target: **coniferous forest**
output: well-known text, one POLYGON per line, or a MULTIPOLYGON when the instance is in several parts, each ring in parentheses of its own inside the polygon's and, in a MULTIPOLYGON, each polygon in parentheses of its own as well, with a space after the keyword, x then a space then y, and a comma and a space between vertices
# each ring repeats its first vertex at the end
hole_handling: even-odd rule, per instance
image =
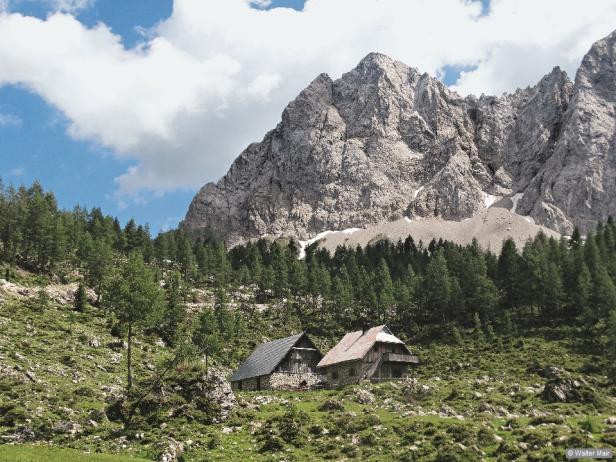
MULTIPOLYGON (((220 289, 252 285, 257 288, 258 301, 288 300, 289 315, 296 315, 307 329, 320 329, 325 333, 338 333, 367 324, 385 323, 410 337, 449 332, 453 329, 474 327, 478 320, 486 329, 503 332, 540 326, 572 325, 590 329, 608 326, 616 311, 616 224, 611 218, 593 233, 583 237, 576 230, 571 237, 558 240, 540 234, 519 249, 512 240, 505 241, 499 254, 480 248, 475 241, 466 247, 442 241, 416 242, 411 237, 395 243, 381 239, 364 248, 338 248, 333 255, 314 244, 308 248, 304 259, 299 259, 298 242, 286 240, 269 241, 264 239, 227 250, 223 243, 191 236, 180 230, 161 233, 153 239, 147 225, 138 225, 132 219, 122 227, 117 219, 103 215, 99 209, 87 210, 77 207, 71 211, 59 210, 54 195, 36 183, 30 187, 3 188, 0 197, 0 240, 2 262, 42 274, 51 274, 63 280, 76 271, 83 275, 84 282, 101 294, 116 265, 131 255, 139 255, 158 280, 164 279, 169 270, 177 271, 184 284, 194 287, 206 286, 220 289)), ((10 280, 10 265, 4 275, 10 280)))

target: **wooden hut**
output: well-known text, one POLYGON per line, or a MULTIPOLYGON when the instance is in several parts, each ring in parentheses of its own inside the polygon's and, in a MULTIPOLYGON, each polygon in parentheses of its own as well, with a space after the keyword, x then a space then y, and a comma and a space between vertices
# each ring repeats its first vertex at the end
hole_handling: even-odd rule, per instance
POLYGON ((338 344, 323 357, 316 367, 327 376, 327 383, 331 386, 338 386, 357 382, 363 379, 367 379, 375 381, 381 380, 402 379, 408 375, 408 366, 418 364, 418 359, 402 341, 392 334, 386 325, 381 325, 369 329, 347 333, 338 344))
POLYGON ((307 388, 312 387, 324 381, 324 377, 317 373, 316 366, 323 356, 306 334, 303 332, 293 336, 264 343, 258 346, 233 374, 230 380, 233 389, 236 390, 289 389, 307 388))

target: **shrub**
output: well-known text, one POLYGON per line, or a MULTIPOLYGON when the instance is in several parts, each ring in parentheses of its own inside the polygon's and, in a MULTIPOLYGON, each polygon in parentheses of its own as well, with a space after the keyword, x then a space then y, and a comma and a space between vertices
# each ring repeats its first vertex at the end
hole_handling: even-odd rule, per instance
POLYGON ((494 433, 489 429, 485 427, 483 427, 478 431, 477 436, 478 443, 482 446, 488 446, 494 443, 494 433))
POLYGON ((221 437, 218 433, 214 433, 209 440, 207 444, 208 449, 212 450, 220 446, 221 441, 221 437))
POLYGON ((465 451, 459 447, 451 445, 445 444, 439 448, 438 453, 434 459, 433 458, 434 462, 468 462, 477 461, 476 457, 469 452, 471 451, 465 451))
POLYGON ((375 446, 377 443, 377 437, 373 431, 368 430, 363 432, 362 432, 359 437, 361 444, 368 446, 375 446))
POLYGON ((310 418, 307 413, 291 405, 284 414, 271 417, 268 419, 260 432, 260 439, 262 443, 261 450, 262 452, 279 450, 283 447, 285 442, 293 445, 299 447, 303 445, 307 436, 306 431, 310 422, 310 418))
POLYGON ((545 416, 537 417, 533 418, 530 422, 530 424, 536 426, 542 424, 560 424, 564 423, 564 419, 560 416, 553 415, 555 416, 545 416))
POLYGON ((90 388, 83 386, 85 387, 80 387, 75 390, 73 394, 83 397, 92 397, 96 396, 96 392, 90 388))
POLYGON ((453 425, 446 429, 447 434, 451 435, 454 441, 463 443, 468 444, 474 439, 475 435, 473 431, 469 427, 462 425, 453 425))
POLYGON ((13 427, 18 425, 26 421, 29 416, 29 412, 24 407, 14 404, 7 403, 5 404, 0 404, 0 425, 9 427, 13 427))
POLYGON ((585 431, 589 433, 598 433, 601 429, 599 424, 593 419, 590 417, 588 417, 580 423, 580 428, 585 431))
POLYGON ((335 399, 328 399, 320 405, 318 409, 323 412, 330 411, 342 411, 345 409, 344 408, 343 404, 339 401, 335 399))
POLYGON ((498 455, 498 461, 506 462, 514 460, 518 460, 523 454, 522 450, 516 445, 508 442, 507 441, 503 441, 496 450, 496 454, 498 455))

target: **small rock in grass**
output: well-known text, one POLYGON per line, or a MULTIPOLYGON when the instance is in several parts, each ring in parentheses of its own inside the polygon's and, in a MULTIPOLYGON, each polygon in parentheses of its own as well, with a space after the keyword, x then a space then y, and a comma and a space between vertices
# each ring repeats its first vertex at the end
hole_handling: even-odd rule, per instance
POLYGON ((54 425, 53 430, 55 433, 68 434, 73 436, 77 433, 81 432, 81 427, 78 423, 70 421, 62 421, 54 425))

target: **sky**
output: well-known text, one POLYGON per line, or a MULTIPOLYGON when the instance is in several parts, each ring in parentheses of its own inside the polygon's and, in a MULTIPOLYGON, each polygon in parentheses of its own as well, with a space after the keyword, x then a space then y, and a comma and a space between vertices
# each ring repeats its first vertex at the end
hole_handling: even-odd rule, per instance
POLYGON ((285 106, 322 71, 335 78, 354 67, 368 52, 379 51, 435 76, 460 94, 499 94, 532 85, 558 64, 572 77, 588 47, 616 28, 616 0, 490 0, 158 0, 0 0, 0 175, 5 183, 28 184, 37 179, 57 196, 61 207, 97 206, 124 222, 133 216, 139 223, 149 223, 153 232, 173 228, 182 219, 194 194, 204 183, 220 178, 240 152, 276 125, 285 106))

